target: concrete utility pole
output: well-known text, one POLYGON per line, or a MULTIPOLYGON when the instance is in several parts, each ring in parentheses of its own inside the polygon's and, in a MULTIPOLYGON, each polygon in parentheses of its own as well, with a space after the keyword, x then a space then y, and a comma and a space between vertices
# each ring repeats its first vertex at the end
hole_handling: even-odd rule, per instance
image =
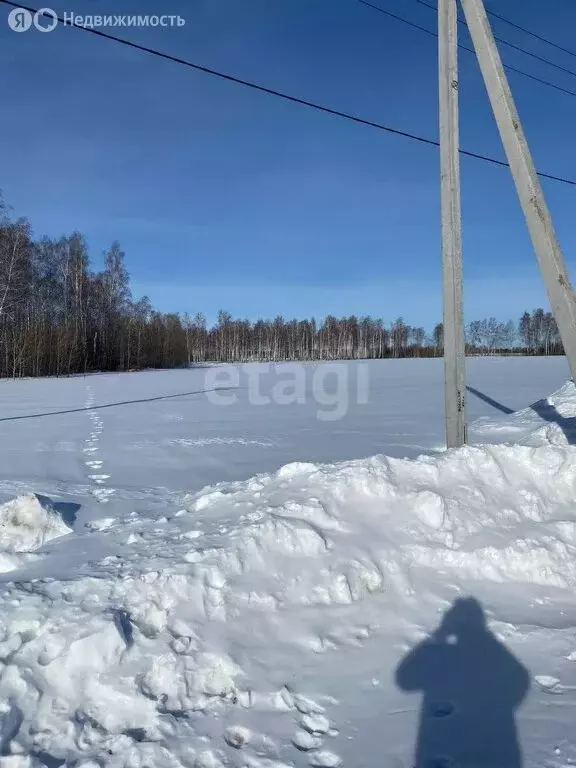
POLYGON ((507 80, 482 0, 461 0, 466 19, 510 167, 548 294, 553 314, 556 320, 573 377, 576 382, 576 301, 553 225, 507 80))
POLYGON ((441 189, 444 349, 446 440, 448 448, 459 447, 466 442, 465 401, 465 349, 462 298, 462 254, 459 151, 458 100, 457 0, 438 0, 439 64, 439 107, 440 129, 441 189))

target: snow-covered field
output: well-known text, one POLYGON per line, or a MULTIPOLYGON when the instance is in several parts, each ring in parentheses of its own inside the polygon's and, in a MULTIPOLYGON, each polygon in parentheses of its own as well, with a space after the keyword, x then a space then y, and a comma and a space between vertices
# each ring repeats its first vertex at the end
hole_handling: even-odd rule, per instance
POLYGON ((352 768, 477 768, 559 768, 576 764, 576 393, 564 359, 475 359, 468 362, 471 448, 443 452, 442 362, 414 360, 316 366, 227 367, 0 383, 0 534, 0 768, 62 765, 161 768, 348 766, 352 768))
MULTIPOLYGON (((92 498, 125 501, 148 509, 156 498, 163 505, 168 494, 201 490, 203 486, 227 480, 247 479, 260 472, 271 472, 292 461, 327 462, 367 457, 377 454, 412 458, 444 444, 443 360, 408 360, 312 365, 220 366, 190 370, 17 381, 0 381, 0 500, 31 489, 66 497, 85 506, 92 498)), ((557 389, 570 377, 565 358, 476 358, 468 361, 468 420, 472 425, 478 418, 497 419, 506 411, 522 409, 557 389)))

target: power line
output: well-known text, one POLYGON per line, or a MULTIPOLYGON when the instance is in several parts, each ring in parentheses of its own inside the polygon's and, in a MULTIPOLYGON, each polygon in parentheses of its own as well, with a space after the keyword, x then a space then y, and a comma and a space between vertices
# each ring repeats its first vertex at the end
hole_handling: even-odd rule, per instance
POLYGON ((487 14, 533 37, 538 40, 555 48, 571 56, 576 57, 576 52, 566 48, 538 34, 519 25, 492 11, 487 11, 487 14))
MULTIPOLYGON (((371 3, 366 0, 357 0, 362 4, 371 8, 385 15, 395 19, 411 27, 426 33, 434 38, 438 38, 438 33, 428 29, 387 10, 371 3)), ((576 97, 576 92, 528 73, 524 71, 509 65, 504 65, 506 70, 519 74, 534 81, 569 95, 576 97)), ((462 43, 458 43, 459 48, 475 55, 474 49, 462 43)))
MULTIPOLYGON (((424 144, 439 147, 439 141, 413 134, 387 125, 315 103, 308 100, 293 96, 229 74, 223 73, 213 69, 110 34, 96 29, 73 25, 75 28, 94 35, 187 67, 242 86, 280 98, 286 101, 308 107, 317 111, 339 117, 360 124, 371 127, 424 144)), ((503 167, 510 167, 507 162, 482 154, 460 149, 460 154, 503 167)), ((538 172, 539 176, 576 187, 576 180, 542 172, 538 172)), ((33 14, 38 13, 37 9, 17 3, 12 0, 0 0, 3 4, 26 10, 33 14)), ((62 18, 55 16, 59 22, 64 23, 62 18)))
MULTIPOLYGON (((498 42, 522 53, 526 55, 572 76, 576 77, 576 71, 564 67, 536 54, 510 42, 496 36, 493 38, 498 42)), ((418 3, 436 12, 437 12, 437 7, 423 0, 414 0, 418 3)), ((466 22, 462 19, 458 19, 459 23, 467 28, 466 22)))

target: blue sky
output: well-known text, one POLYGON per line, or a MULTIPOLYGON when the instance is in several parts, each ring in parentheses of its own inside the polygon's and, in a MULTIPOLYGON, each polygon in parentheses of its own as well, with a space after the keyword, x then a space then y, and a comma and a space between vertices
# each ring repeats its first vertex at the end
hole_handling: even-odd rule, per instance
MULTIPOLYGON (((438 150, 289 104, 70 28, 14 34, 2 20, 0 27, 0 68, 5 75, 0 126, 0 188, 17 213, 30 217, 36 234, 58 235, 78 229, 86 235, 94 262, 114 238, 121 241, 136 294, 148 293, 155 305, 166 311, 203 311, 212 319, 221 307, 239 316, 374 314, 390 322, 401 313, 408 322, 430 326, 441 317, 440 279, 438 150)), ((184 28, 113 28, 113 33, 225 72, 428 137, 437 138, 436 40, 349 0, 54 0, 50 4, 57 12, 115 14, 172 13, 186 17, 184 28)), ((465 157, 462 162, 466 320, 492 314, 505 319, 547 301, 509 172, 465 157)), ((576 179, 576 99, 512 74, 510 79, 538 168, 576 179)), ((461 141, 463 148, 504 157, 475 59, 461 52, 461 141)), ((488 0, 486 6, 575 50, 576 3, 566 0, 488 0)), ((546 181, 544 187, 572 276, 576 268, 575 189, 546 181)), ((507 49, 504 61, 576 91, 576 79, 507 49)), ((377 0, 380 5, 433 30, 436 15, 412 0, 377 0)), ((576 71, 576 60, 500 24, 499 34, 576 71)))

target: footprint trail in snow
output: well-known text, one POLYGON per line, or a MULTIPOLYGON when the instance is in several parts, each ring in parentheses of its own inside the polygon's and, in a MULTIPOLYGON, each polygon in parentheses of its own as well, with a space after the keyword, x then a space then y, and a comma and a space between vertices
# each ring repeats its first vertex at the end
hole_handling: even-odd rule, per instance
MULTIPOLYGON (((95 401, 93 389, 89 383, 87 388, 85 407, 92 425, 92 430, 84 445, 83 452, 86 458, 84 464, 91 472, 88 476, 88 478, 94 486, 104 486, 106 481, 110 479, 110 475, 101 472, 104 465, 103 460, 95 458, 99 452, 99 448, 100 436, 103 430, 103 422, 96 410, 94 408, 95 401)), ((89 492, 101 503, 107 503, 108 499, 115 493, 114 489, 103 487, 95 487, 89 492)))

